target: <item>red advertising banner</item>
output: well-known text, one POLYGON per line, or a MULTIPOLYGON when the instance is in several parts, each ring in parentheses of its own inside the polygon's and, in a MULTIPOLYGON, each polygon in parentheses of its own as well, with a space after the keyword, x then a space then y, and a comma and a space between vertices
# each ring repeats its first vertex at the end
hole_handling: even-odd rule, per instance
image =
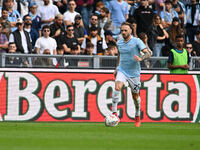
MULTIPOLYGON (((92 72, 86 73, 65 73, 59 72, 55 73, 39 72, 0 72, 0 121, 41 121, 86 122, 103 122, 106 115, 111 114, 112 94, 114 87, 114 76, 110 73, 96 73, 92 72)), ((200 118, 200 75, 178 75, 156 74, 141 74, 141 88, 140 92, 141 100, 141 114, 142 122, 199 122, 200 118)), ((120 94, 120 101, 118 107, 118 112, 122 122, 130 122, 134 121, 135 113, 135 108, 130 89, 126 84, 120 94)))

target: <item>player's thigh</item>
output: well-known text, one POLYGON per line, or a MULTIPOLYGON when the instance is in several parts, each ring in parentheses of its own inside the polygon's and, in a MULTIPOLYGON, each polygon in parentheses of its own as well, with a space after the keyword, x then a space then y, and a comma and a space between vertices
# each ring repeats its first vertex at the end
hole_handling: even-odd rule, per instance
POLYGON ((115 81, 115 90, 120 91, 127 80, 126 76, 122 73, 118 71, 117 74, 115 81))

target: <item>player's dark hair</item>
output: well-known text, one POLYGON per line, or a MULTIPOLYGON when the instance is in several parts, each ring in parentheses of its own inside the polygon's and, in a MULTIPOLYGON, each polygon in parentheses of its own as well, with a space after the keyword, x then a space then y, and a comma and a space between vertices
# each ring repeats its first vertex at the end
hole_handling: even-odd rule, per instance
POLYGON ((123 22, 121 25, 121 27, 124 25, 126 25, 130 27, 132 31, 133 34, 134 29, 131 23, 127 22, 123 22))

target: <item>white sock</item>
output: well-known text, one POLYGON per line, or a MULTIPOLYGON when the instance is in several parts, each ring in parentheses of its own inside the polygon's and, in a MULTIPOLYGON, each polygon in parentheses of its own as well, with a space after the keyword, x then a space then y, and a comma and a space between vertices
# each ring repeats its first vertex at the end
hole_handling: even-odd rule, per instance
POLYGON ((135 116, 140 116, 140 104, 141 100, 140 97, 136 100, 134 100, 135 107, 136 109, 135 116))
POLYGON ((112 96, 112 110, 113 112, 117 112, 117 107, 119 100, 119 95, 120 91, 118 91, 114 90, 112 96))
POLYGON ((117 112, 117 107, 118 103, 114 103, 113 101, 112 106, 112 110, 113 114, 115 112, 117 112))

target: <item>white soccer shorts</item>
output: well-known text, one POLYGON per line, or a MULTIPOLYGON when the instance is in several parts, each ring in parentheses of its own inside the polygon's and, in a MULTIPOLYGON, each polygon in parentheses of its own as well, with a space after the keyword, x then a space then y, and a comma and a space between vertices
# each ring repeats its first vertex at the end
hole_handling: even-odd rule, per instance
POLYGON ((141 86, 140 77, 135 77, 129 78, 125 76, 122 72, 118 71, 117 74, 115 81, 119 81, 124 83, 125 86, 126 82, 128 82, 129 86, 131 89, 133 93, 139 93, 140 87, 141 86))

